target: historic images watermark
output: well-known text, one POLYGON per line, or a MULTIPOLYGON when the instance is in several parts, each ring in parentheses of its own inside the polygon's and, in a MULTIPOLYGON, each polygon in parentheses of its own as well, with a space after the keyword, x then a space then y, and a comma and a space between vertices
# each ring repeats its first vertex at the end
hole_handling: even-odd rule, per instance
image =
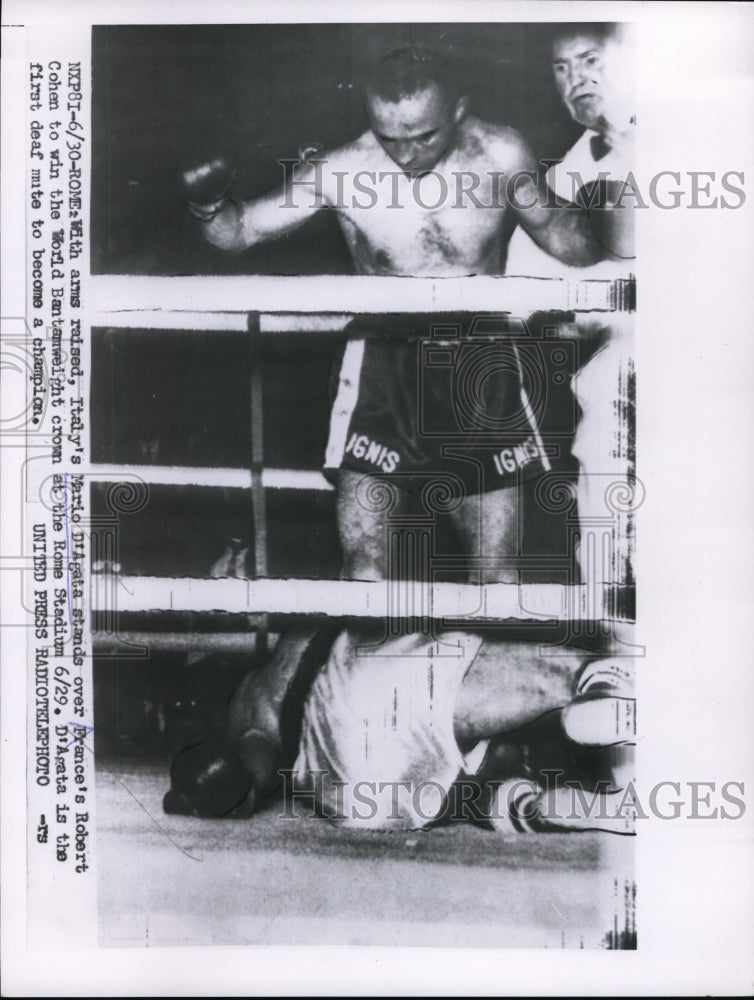
MULTIPOLYGON (((509 205, 518 211, 563 207, 564 201, 549 187, 537 187, 538 174, 532 169, 514 172, 458 170, 444 172, 430 170, 411 177, 401 170, 375 171, 327 170, 327 176, 334 182, 327 187, 336 193, 325 198, 323 191, 327 159, 282 159, 277 162, 283 169, 283 199, 278 207, 296 209, 301 207, 368 210, 380 206, 389 209, 419 208, 424 210, 453 209, 502 209, 509 205)), ((696 209, 740 209, 746 202, 745 171, 728 170, 724 172, 663 170, 654 174, 645 182, 640 182, 632 171, 617 174, 602 170, 587 182, 578 171, 565 171, 571 185, 570 202, 577 209, 626 208, 674 210, 679 208, 696 209)), ((560 161, 541 159, 542 174, 560 161)))
POLYGON ((521 778, 480 783, 469 777, 453 785, 453 795, 437 780, 342 780, 324 770, 308 771, 305 779, 292 768, 278 771, 283 780, 283 809, 279 818, 294 819, 322 817, 333 821, 368 825, 379 816, 382 821, 400 821, 408 814, 428 824, 440 818, 451 822, 468 820, 496 825, 510 816, 557 827, 579 824, 623 824, 651 818, 667 821, 683 819, 738 820, 746 814, 745 783, 736 779, 724 782, 663 780, 645 788, 632 779, 619 789, 600 781, 591 789, 563 780, 566 773, 559 769, 542 770, 536 780, 521 778))

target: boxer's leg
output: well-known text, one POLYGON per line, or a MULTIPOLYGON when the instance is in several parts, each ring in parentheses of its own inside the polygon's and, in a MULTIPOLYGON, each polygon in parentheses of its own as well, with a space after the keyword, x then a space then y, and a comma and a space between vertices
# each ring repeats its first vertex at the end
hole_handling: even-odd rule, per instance
POLYGON ((369 474, 340 469, 337 474, 337 522, 342 551, 341 578, 359 580, 382 580, 388 578, 388 519, 399 511, 404 502, 398 490, 384 479, 374 478, 371 484, 369 474))
POLYGON ((589 670, 599 664, 584 664, 584 657, 577 654, 544 658, 536 646, 522 643, 487 642, 465 676, 455 705, 454 724, 459 747, 465 751, 483 739, 484 757, 461 781, 453 804, 458 816, 489 824, 501 832, 549 829, 599 829, 620 833, 633 833, 633 816, 619 790, 627 786, 633 772, 632 759, 619 756, 632 748, 612 745, 634 740, 634 700, 614 694, 621 689, 604 685, 602 672, 589 670), (576 742, 593 746, 589 763, 569 750, 576 742), (562 788, 555 776, 574 775, 562 788), (544 779, 538 771, 544 761, 547 767, 544 779), (573 691, 582 692, 574 701, 573 691), (571 787, 574 777, 579 787, 571 787))
POLYGON ((454 727, 457 740, 462 750, 481 740, 514 730, 534 720, 545 713, 568 705, 573 699, 578 674, 584 663, 583 653, 543 657, 538 644, 495 640, 484 642, 462 682, 454 710, 454 727))
POLYGON ((481 740, 510 732, 532 722, 546 713, 561 709, 560 727, 567 738, 584 745, 604 746, 633 740, 635 732, 634 701, 619 674, 613 678, 611 661, 596 661, 585 667, 585 655, 561 650, 555 655, 543 656, 537 644, 500 641, 485 641, 464 678, 454 708, 454 731, 462 751, 481 740), (597 669, 601 662, 606 663, 604 672, 597 669))
POLYGON ((451 517, 461 539, 464 553, 472 559, 480 561, 479 569, 470 568, 469 577, 471 583, 491 583, 495 582, 518 583, 518 571, 512 563, 506 564, 506 560, 515 559, 520 550, 520 507, 519 490, 517 485, 480 494, 467 495, 456 510, 452 512, 451 517))

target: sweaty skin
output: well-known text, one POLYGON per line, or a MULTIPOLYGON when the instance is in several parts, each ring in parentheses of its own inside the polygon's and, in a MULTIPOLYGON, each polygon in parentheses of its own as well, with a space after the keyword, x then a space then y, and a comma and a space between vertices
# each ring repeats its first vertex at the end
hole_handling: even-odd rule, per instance
POLYGON ((508 237, 518 221, 541 247, 573 266, 585 266, 603 259, 605 251, 591 236, 585 214, 555 200, 540 177, 535 160, 523 138, 515 130, 467 115, 463 97, 451 108, 438 88, 432 88, 392 104, 375 98, 367 101, 371 128, 359 138, 297 169, 290 184, 268 195, 238 204, 232 201, 203 225, 207 241, 221 249, 237 252, 293 230, 325 207, 335 212, 359 274, 423 276, 454 276, 503 273, 508 237))
POLYGON ((521 159, 520 139, 512 130, 492 127, 476 119, 466 118, 458 130, 456 144, 431 171, 415 178, 397 168, 371 131, 363 135, 356 142, 334 153, 331 162, 321 168, 322 190, 328 204, 333 206, 359 274, 442 276, 501 273, 508 233, 504 222, 511 213, 505 190, 507 177, 513 173, 521 159), (353 168, 356 163, 374 164, 367 175, 361 175, 353 168), (339 191, 334 183, 339 179, 335 171, 344 171, 339 191))

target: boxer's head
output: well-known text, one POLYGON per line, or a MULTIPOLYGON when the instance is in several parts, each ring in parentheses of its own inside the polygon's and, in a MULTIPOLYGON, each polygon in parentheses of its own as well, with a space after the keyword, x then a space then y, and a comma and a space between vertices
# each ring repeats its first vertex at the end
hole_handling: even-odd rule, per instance
POLYGON ((436 54, 417 46, 390 53, 374 65, 367 79, 365 107, 372 131, 387 154, 408 176, 417 177, 433 169, 455 142, 457 130, 467 111, 467 100, 453 83, 453 75, 445 61, 436 54))
POLYGON ((609 125, 621 131, 628 123, 632 115, 633 93, 632 51, 630 26, 613 23, 573 24, 558 24, 553 32, 552 45, 553 70, 557 90, 573 119, 587 128, 603 133, 609 125))

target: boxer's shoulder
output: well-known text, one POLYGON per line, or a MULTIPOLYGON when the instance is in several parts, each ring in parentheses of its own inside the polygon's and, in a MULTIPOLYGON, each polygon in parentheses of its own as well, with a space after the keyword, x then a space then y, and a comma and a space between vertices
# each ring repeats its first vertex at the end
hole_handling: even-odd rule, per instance
POLYGON ((330 170, 348 168, 359 169, 369 165, 369 156, 380 152, 381 148, 377 140, 370 130, 361 135, 343 144, 324 153, 321 158, 325 167, 330 170))
POLYGON ((370 131, 338 147, 329 149, 308 161, 307 170, 311 171, 311 180, 321 188, 321 192, 327 200, 333 204, 340 200, 343 188, 344 178, 350 178, 358 172, 367 169, 381 150, 376 140, 370 131))
POLYGON ((486 169, 492 168, 503 171, 516 168, 528 154, 528 147, 522 135, 510 125, 485 121, 469 115, 464 121, 458 140, 459 148, 470 161, 478 159, 484 162, 486 169))

